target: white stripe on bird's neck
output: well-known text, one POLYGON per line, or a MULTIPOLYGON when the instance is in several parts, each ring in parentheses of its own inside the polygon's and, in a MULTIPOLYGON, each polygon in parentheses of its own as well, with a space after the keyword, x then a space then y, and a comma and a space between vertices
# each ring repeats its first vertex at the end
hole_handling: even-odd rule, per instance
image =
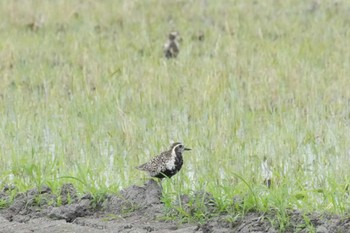
POLYGON ((177 145, 173 148, 172 147, 171 155, 171 159, 170 157, 169 161, 166 162, 166 168, 169 170, 173 170, 175 167, 176 154, 175 148, 179 146, 180 145, 182 144, 179 144, 177 145))

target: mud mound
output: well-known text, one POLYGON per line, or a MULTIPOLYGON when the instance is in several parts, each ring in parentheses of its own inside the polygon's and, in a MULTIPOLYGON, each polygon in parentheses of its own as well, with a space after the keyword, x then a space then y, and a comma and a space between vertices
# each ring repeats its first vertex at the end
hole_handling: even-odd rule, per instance
MULTIPOLYGON (((24 193, 18 193, 15 197, 11 196, 16 187, 6 186, 0 193, 0 201, 9 205, 0 211, 0 232, 84 232, 88 233, 93 232, 173 232, 181 233, 194 232, 212 233, 217 232, 266 232, 271 233, 280 232, 278 226, 270 223, 276 221, 274 213, 250 213, 242 217, 223 213, 218 210, 215 200, 211 194, 200 190, 190 195, 181 195, 179 199, 173 203, 174 207, 178 206, 190 216, 200 213, 207 217, 204 224, 189 223, 183 224, 172 221, 163 221, 165 214, 165 208, 161 201, 162 193, 162 187, 156 182, 151 180, 142 186, 132 186, 123 190, 117 195, 108 194, 101 203, 97 203, 88 193, 79 199, 73 184, 64 184, 57 195, 53 194, 50 188, 46 186, 29 190, 24 193)), ((309 232, 312 228, 317 232, 350 232, 350 219, 336 216, 315 213, 306 215, 296 211, 291 211, 288 216, 291 224, 287 227, 286 232, 309 232), (307 217, 308 225, 304 223, 307 217)), ((174 216, 180 216, 175 210, 174 216)))
MULTIPOLYGON (((126 189, 121 191, 119 196, 112 195, 108 196, 105 202, 103 203, 104 211, 108 213, 119 214, 123 214, 135 212, 136 210, 143 213, 146 211, 142 211, 151 208, 155 211, 161 211, 163 205, 161 204, 162 190, 161 186, 154 180, 150 180, 142 187, 134 185, 126 189)), ((148 213, 149 211, 145 212, 148 213)))
POLYGON ((341 218, 340 216, 332 215, 324 213, 312 213, 306 215, 297 210, 295 210, 289 213, 290 220, 293 224, 288 227, 288 231, 293 232, 298 232, 305 233, 310 232, 311 229, 305 228, 305 218, 315 228, 315 232, 320 233, 337 232, 350 232, 350 218, 348 217, 341 218))
MULTIPOLYGON (((32 218, 36 218, 40 217, 47 216, 51 210, 52 206, 56 201, 56 196, 52 193, 50 187, 44 186, 39 189, 35 188, 30 190, 24 193, 19 193, 14 197, 14 201, 12 203, 8 208, 1 212, 2 216, 3 216, 10 221, 25 222, 32 218)), ((0 195, 0 197, 8 203, 10 202, 11 197, 10 197, 12 189, 8 189, 4 188, 0 195)))

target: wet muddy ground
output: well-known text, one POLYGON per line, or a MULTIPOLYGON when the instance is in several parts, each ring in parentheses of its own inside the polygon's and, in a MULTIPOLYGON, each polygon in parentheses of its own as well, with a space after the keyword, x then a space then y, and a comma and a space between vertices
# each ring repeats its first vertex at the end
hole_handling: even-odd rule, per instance
MULTIPOLYGON (((191 209, 196 207, 187 205, 190 200, 199 195, 210 217, 207 221, 200 223, 180 223, 180 221, 166 220, 165 215, 165 207, 161 200, 162 189, 155 181, 151 180, 141 187, 137 186, 132 186, 124 190, 118 195, 109 195, 103 201, 99 202, 88 194, 78 198, 74 186, 70 184, 63 185, 58 196, 52 193, 48 187, 43 187, 39 190, 33 189, 23 193, 17 194, 10 207, 0 210, 0 232, 75 232, 95 233, 102 232, 132 232, 136 233, 151 232, 175 232, 173 233, 203 232, 207 233, 214 232, 279 232, 277 226, 272 225, 274 218, 273 213, 248 213, 244 217, 221 214, 217 216, 209 214, 215 211, 215 204, 210 194, 203 192, 196 192, 192 198, 185 195, 181 196, 181 206, 191 214, 191 209)), ((291 211, 289 218, 291 223, 286 232, 311 232, 310 225, 317 233, 336 232, 350 232, 350 218, 316 213, 307 215, 310 224, 305 224, 305 216, 297 211, 291 211)), ((11 187, 5 187, 0 193, 0 200, 7 202, 10 197, 11 187)))

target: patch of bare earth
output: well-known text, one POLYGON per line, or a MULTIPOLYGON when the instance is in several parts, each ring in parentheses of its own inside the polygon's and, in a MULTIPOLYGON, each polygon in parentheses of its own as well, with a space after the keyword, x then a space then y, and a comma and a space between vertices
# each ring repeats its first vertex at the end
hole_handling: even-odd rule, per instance
MULTIPOLYGON (((63 185, 58 196, 52 193, 49 187, 43 187, 39 190, 33 189, 23 193, 17 194, 10 207, 0 210, 0 232, 10 233, 15 232, 82 232, 86 233, 113 232, 132 232, 136 233, 151 232, 175 232, 173 233, 203 232, 207 233, 216 232, 280 232, 271 223, 274 214, 250 213, 242 217, 232 218, 226 214, 210 215, 210 211, 215 211, 215 206, 210 194, 203 192, 198 192, 192 197, 183 195, 180 200, 183 208, 190 213, 195 206, 187 206, 188 200, 201 196, 207 209, 209 218, 204 224, 186 223, 181 224, 177 221, 164 221, 165 208, 161 201, 162 192, 161 188, 155 181, 151 180, 141 187, 137 186, 132 186, 124 190, 118 195, 108 195, 103 202, 97 204, 89 193, 78 199, 75 188, 70 184, 63 185)), ((315 213, 306 216, 310 223, 318 233, 333 232, 350 232, 350 219, 315 213)), ((295 211, 290 213, 291 225, 286 232, 309 232, 310 228, 305 223, 305 216, 295 211)), ((11 188, 6 186, 0 194, 0 199, 4 202, 9 201, 11 188)))

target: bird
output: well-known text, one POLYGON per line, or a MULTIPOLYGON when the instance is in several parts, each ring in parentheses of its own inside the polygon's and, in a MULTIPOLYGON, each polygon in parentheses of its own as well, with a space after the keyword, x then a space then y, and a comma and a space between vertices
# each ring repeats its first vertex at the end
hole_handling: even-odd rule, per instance
POLYGON ((173 176, 180 171, 183 164, 183 155, 182 157, 183 152, 191 150, 190 148, 186 148, 183 144, 179 142, 175 142, 170 146, 169 150, 162 152, 157 156, 152 159, 148 162, 141 165, 136 168, 142 171, 148 172, 151 177, 155 177, 161 179, 168 177, 169 178, 173 176))
POLYGON ((181 40, 179 33, 175 31, 174 31, 170 33, 169 32, 168 41, 165 43, 164 48, 164 53, 165 57, 169 59, 170 58, 176 58, 179 52, 179 44, 181 40))

